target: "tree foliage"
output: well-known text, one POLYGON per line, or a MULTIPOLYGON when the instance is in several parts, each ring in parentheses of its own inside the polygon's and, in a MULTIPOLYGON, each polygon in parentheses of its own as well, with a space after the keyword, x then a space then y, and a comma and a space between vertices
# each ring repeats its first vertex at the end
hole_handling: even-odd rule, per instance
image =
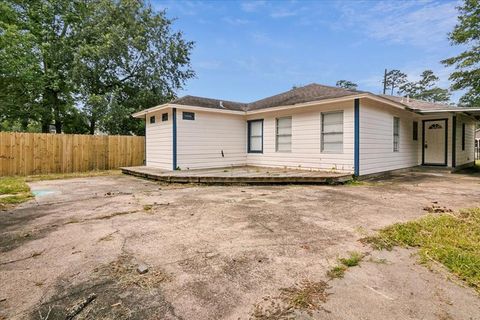
POLYGON ((447 89, 443 89, 437 86, 436 85, 439 80, 439 78, 434 74, 432 70, 426 70, 422 72, 420 81, 414 82, 407 82, 399 87, 399 93, 405 96, 409 96, 411 98, 432 102, 438 102, 445 103, 449 102, 451 93, 447 89))
POLYGON ((142 133, 143 123, 129 117, 132 112, 170 100, 189 78, 194 77, 189 58, 194 43, 183 40, 182 32, 172 32, 172 21, 167 18, 165 12, 156 12, 146 2, 135 0, 5 0, 0 5, 0 83, 2 90, 0 97, 1 120, 19 124, 26 129, 31 122, 38 122, 45 133, 53 123, 57 132, 68 131, 93 133, 99 129, 106 132, 123 134, 142 133))
POLYGON ((358 88, 358 84, 355 83, 347 80, 340 80, 336 82, 336 86, 342 88, 350 90, 355 90, 358 88))
POLYGON ((441 62, 447 66, 454 66, 455 70, 449 77, 453 81, 452 90, 466 90, 465 95, 460 98, 460 104, 466 106, 480 106, 480 0, 464 0, 463 4, 458 7, 459 13, 457 24, 449 35, 449 38, 453 45, 462 45, 469 48, 456 56, 444 60, 441 62))
POLYGON ((398 88, 407 82, 407 76, 406 74, 401 72, 400 70, 395 69, 387 72, 385 77, 384 82, 385 87, 390 89, 390 94, 393 95, 396 88, 398 88))

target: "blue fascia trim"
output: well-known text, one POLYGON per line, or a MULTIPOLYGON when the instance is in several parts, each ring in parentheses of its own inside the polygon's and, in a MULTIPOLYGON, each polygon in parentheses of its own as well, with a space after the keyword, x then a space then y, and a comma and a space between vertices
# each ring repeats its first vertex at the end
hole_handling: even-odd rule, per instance
POLYGON ((354 175, 358 177, 360 173, 360 118, 360 103, 359 99, 354 99, 354 175))
POLYGON ((173 141, 172 151, 173 161, 173 170, 176 170, 177 168, 177 125, 176 108, 172 108, 172 123, 173 131, 172 133, 173 137, 172 141, 173 141))

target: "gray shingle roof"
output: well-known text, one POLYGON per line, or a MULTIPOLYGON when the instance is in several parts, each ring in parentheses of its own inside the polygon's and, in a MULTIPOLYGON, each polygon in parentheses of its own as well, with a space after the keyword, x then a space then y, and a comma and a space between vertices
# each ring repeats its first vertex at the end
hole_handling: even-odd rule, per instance
POLYGON ((256 110, 269 108, 273 107, 291 105, 308 102, 327 99, 344 97, 345 96, 355 95, 364 92, 353 90, 349 90, 341 88, 322 85, 313 83, 308 85, 290 90, 273 96, 256 101, 248 104, 247 110, 256 110))
POLYGON ((414 110, 422 111, 431 110, 454 110, 458 109, 458 107, 450 105, 439 103, 434 103, 420 100, 397 96, 385 95, 378 95, 389 100, 400 103, 414 110))
MULTIPOLYGON (((302 87, 295 88, 285 92, 249 103, 236 102, 225 100, 208 98, 188 95, 172 101, 171 103, 180 105, 229 110, 238 111, 249 111, 266 109, 281 106, 293 105, 303 103, 336 98, 346 97, 369 92, 354 90, 350 90, 313 83, 302 87)), ((445 104, 428 102, 420 100, 397 96, 385 95, 380 94, 378 96, 403 105, 415 111, 453 110, 452 111, 458 110, 458 107, 445 104)))
POLYGON ((172 101, 171 103, 181 105, 191 106, 195 106, 209 108, 230 110, 239 111, 245 111, 246 105, 245 103, 234 102, 230 101, 215 99, 193 96, 188 95, 183 97, 182 97, 172 101))
POLYGON ((257 110, 270 108, 280 106, 291 105, 308 102, 354 95, 365 92, 354 90, 349 90, 341 88, 321 85, 313 83, 308 85, 290 90, 273 96, 249 103, 234 102, 230 101, 192 96, 186 96, 172 101, 172 103, 181 105, 196 106, 208 108, 221 109, 240 111, 257 110))

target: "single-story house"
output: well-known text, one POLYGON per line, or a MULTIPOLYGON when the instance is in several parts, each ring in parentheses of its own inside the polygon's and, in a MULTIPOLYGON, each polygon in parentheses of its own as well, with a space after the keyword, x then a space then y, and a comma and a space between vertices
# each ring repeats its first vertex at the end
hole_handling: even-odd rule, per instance
POLYGON ((476 122, 480 119, 480 108, 464 108, 395 96, 383 95, 316 84, 311 84, 250 103, 243 103, 192 96, 185 96, 176 100, 135 113, 133 117, 146 119, 146 165, 167 170, 182 170, 245 166, 279 167, 318 170, 332 170, 349 173, 359 176, 418 166, 441 166, 453 169, 472 165, 474 161, 474 139, 476 122))

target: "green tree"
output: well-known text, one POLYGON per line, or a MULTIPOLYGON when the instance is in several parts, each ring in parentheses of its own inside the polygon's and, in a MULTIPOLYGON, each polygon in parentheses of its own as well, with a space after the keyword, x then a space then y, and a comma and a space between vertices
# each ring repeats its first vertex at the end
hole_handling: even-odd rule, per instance
POLYGON ((401 72, 400 70, 395 69, 387 72, 384 81, 385 88, 389 88, 391 90, 390 94, 393 95, 394 93, 395 88, 398 88, 407 82, 407 76, 406 74, 401 72))
POLYGON ((2 69, 0 82, 12 84, 4 89, 5 95, 1 97, 2 103, 9 111, 18 108, 19 115, 30 114, 31 109, 35 109, 31 120, 38 120, 41 124, 42 132, 48 132, 50 124, 54 123, 57 132, 62 132, 62 121, 65 111, 72 102, 71 66, 75 45, 75 35, 72 31, 73 25, 83 18, 81 13, 85 2, 64 0, 6 0, 1 3, 0 33, 2 69), (9 100, 17 105, 7 106, 9 100), (22 92, 28 92, 27 97, 22 97, 22 92))
POLYGON ((130 117, 131 113, 139 109, 163 103, 175 97, 175 92, 183 86, 186 80, 194 76, 190 66, 189 56, 194 44, 184 40, 182 34, 171 30, 172 21, 167 18, 164 11, 156 12, 149 6, 138 0, 124 0, 118 1, 102 0, 95 5, 88 19, 79 25, 79 34, 82 42, 74 58, 75 81, 79 84, 79 90, 83 99, 84 111, 87 116, 92 135, 98 127, 107 132, 126 134, 137 131, 137 121, 130 117))
POLYGON ((480 0, 464 0, 463 4, 458 7, 459 13, 458 22, 449 36, 452 45, 462 45, 468 48, 457 56, 443 60, 442 63, 447 66, 455 66, 455 71, 449 76, 453 83, 451 88, 454 90, 466 90, 465 95, 460 99, 459 103, 464 106, 480 106, 480 0))
POLYGON ((405 96, 409 96, 410 98, 417 99, 425 101, 447 103, 450 99, 450 92, 446 89, 439 88, 436 84, 440 79, 434 74, 432 70, 426 70, 422 72, 420 81, 414 82, 408 82, 402 85, 399 89, 399 93, 405 96))
POLYGON ((194 44, 184 40, 181 32, 172 32, 171 27, 172 21, 167 18, 165 12, 157 12, 142 0, 4 0, 0 5, 0 84, 2 88, 0 95, 0 121, 4 122, 3 127, 20 123, 22 128, 27 128, 30 123, 40 123, 42 132, 47 132, 51 124, 55 124, 57 132, 77 130, 83 133, 87 123, 89 132, 93 133, 98 129, 122 134, 139 133, 143 127, 142 121, 136 121, 129 115, 138 109, 150 107, 172 99, 175 94, 194 73, 191 69, 189 57, 194 44), (81 112, 73 111, 76 106, 81 112))
POLYGON ((336 82, 336 86, 342 88, 350 90, 355 90, 359 87, 358 86, 356 83, 346 80, 340 80, 336 82))

